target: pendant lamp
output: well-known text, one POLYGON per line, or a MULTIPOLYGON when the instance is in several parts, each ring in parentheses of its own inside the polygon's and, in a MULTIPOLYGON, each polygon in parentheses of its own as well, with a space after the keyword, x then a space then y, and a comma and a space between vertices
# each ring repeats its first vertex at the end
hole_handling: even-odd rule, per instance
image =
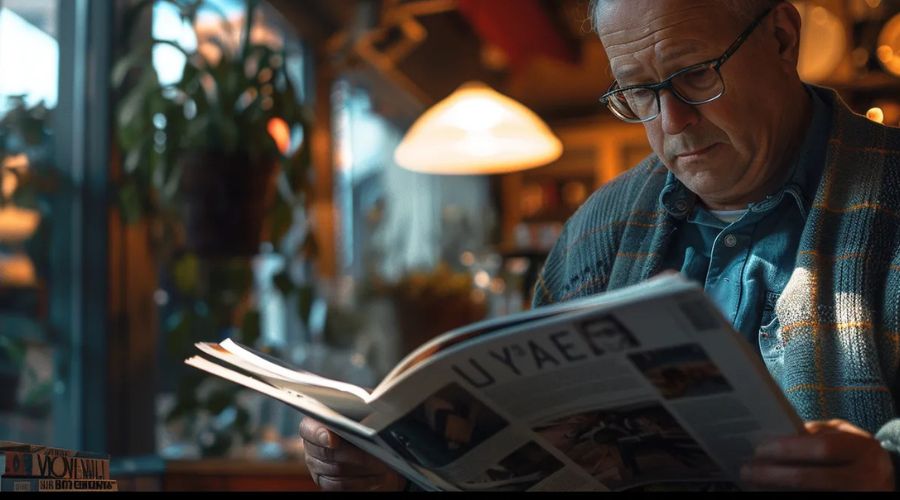
POLYGON ((523 105, 480 82, 470 82, 463 85, 447 98, 426 111, 412 126, 396 150, 394 157, 397 164, 406 169, 423 173, 450 175, 476 175, 499 174, 543 166, 559 158, 563 151, 562 143, 536 114, 523 105))

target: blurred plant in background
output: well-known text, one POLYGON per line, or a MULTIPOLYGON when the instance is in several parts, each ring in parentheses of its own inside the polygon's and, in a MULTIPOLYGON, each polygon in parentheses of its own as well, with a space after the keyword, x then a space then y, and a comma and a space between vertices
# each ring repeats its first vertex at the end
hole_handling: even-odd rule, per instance
POLYGON ((243 390, 231 384, 213 381, 181 363, 194 352, 195 342, 218 341, 230 337, 253 347, 267 348, 260 330, 261 317, 253 263, 263 248, 283 265, 269 278, 295 306, 293 313, 305 319, 312 292, 311 263, 316 254, 306 211, 310 189, 309 111, 300 100, 299 84, 288 70, 289 51, 251 36, 260 24, 260 1, 248 0, 237 33, 230 18, 212 2, 201 0, 144 0, 129 13, 130 24, 137 22, 147 9, 163 3, 178 10, 183 24, 191 27, 198 46, 190 51, 174 40, 151 39, 120 55, 112 73, 113 85, 122 92, 116 111, 117 137, 122 156, 122 171, 118 183, 118 205, 126 223, 148 222, 155 254, 161 270, 157 297, 170 371, 163 374, 174 386, 174 399, 165 416, 167 425, 181 427, 183 435, 196 437, 203 456, 223 456, 258 437, 249 409, 240 402, 243 390), (148 63, 155 47, 171 47, 184 55, 184 68, 177 82, 163 82, 157 70, 148 63), (216 30, 197 21, 202 12, 218 19, 216 30))
POLYGON ((6 106, 7 112, 0 121, 0 334, 0 411, 11 411, 17 414, 39 417, 49 414, 52 404, 54 342, 58 349, 67 349, 54 335, 47 318, 48 291, 46 285, 50 254, 50 217, 52 209, 49 196, 60 192, 64 186, 53 164, 54 155, 53 138, 50 132, 52 113, 43 102, 29 106, 24 96, 12 96, 6 106))
POLYGON ((466 271, 454 270, 447 262, 441 262, 433 270, 418 270, 410 271, 397 281, 389 282, 374 276, 363 295, 370 297, 380 297, 388 299, 392 305, 400 339, 400 356, 407 354, 423 343, 438 335, 458 327, 483 319, 487 311, 486 297, 475 287, 472 275, 466 271))

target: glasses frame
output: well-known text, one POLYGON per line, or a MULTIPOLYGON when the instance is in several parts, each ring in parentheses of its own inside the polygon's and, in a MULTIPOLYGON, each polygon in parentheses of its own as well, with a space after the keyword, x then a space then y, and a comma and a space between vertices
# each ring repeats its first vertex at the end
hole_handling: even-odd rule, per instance
POLYGON ((673 95, 686 104, 694 106, 709 103, 719 98, 725 94, 726 88, 724 79, 721 74, 721 66, 732 57, 774 8, 774 6, 769 8, 756 18, 738 37, 726 50, 720 57, 686 67, 677 71, 661 82, 654 84, 648 84, 634 85, 618 89, 618 82, 614 82, 608 91, 600 98, 600 102, 608 107, 617 118, 629 123, 644 123, 656 119, 661 113, 661 103, 660 92, 665 89, 670 89, 673 95), (683 74, 703 68, 711 68, 715 70, 718 77, 722 84, 722 89, 718 94, 711 98, 699 101, 694 101, 686 98, 679 93, 672 83, 674 79, 683 74), (656 96, 657 110, 653 116, 646 118, 630 118, 625 116, 616 109, 612 102, 611 98, 617 94, 636 89, 652 90, 656 96))

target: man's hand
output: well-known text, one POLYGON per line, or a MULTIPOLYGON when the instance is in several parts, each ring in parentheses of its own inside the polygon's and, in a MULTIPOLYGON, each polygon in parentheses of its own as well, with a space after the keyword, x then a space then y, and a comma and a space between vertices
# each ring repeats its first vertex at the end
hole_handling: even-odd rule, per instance
POLYGON ((381 461, 353 446, 330 431, 321 423, 307 417, 300 422, 300 433, 305 449, 306 464, 313 480, 323 491, 400 491, 405 487, 406 481, 381 461))
POLYGON ((741 479, 753 488, 772 490, 881 491, 893 491, 895 484, 892 462, 888 453, 871 434, 843 420, 806 422, 807 435, 776 439, 762 444, 756 450, 753 460, 742 468, 741 479))

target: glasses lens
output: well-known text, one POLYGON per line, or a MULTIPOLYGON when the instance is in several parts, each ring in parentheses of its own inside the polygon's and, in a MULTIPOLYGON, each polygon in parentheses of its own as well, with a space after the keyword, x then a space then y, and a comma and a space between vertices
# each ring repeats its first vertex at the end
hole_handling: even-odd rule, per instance
POLYGON ((724 84, 719 73, 713 65, 709 65, 696 68, 677 75, 672 80, 672 86, 682 99, 691 104, 697 104, 710 101, 722 95, 724 88, 724 84))
POLYGON ((649 89, 635 88, 637 89, 620 90, 609 96, 609 102, 614 111, 622 118, 628 120, 638 120, 638 121, 651 119, 658 114, 658 104, 655 91, 649 89))

